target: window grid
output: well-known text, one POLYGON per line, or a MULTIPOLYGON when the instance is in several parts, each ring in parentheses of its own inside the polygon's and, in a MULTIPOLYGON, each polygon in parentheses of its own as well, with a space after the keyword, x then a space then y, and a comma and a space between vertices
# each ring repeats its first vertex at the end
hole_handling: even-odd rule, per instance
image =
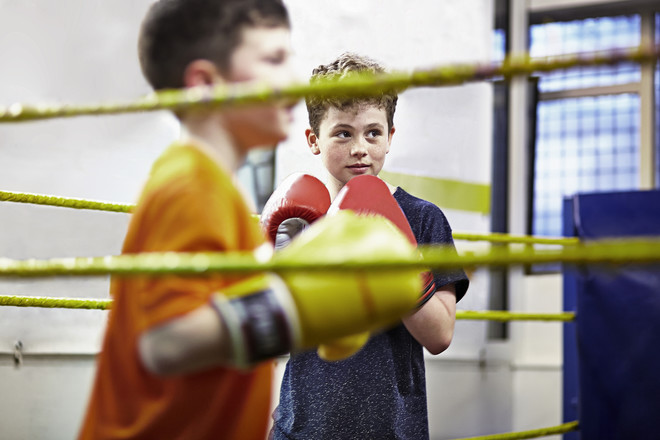
MULTIPOLYGON (((539 87, 541 99, 537 106, 537 125, 534 164, 533 198, 531 231, 533 235, 562 236, 562 199, 579 192, 590 192, 633 189, 638 186, 639 166, 639 96, 635 94, 622 94, 543 100, 543 92, 606 86, 640 81, 640 69, 638 65, 623 64, 616 66, 577 68, 540 74, 539 87)), ((568 22, 537 25, 530 27, 530 54, 535 57, 637 46, 640 40, 640 18, 636 16, 609 17, 568 22)))
MULTIPOLYGON (((641 24, 639 16, 625 16, 621 17, 609 17, 530 26, 530 56, 541 57, 584 52, 589 52, 634 47, 639 46, 641 24)), ((639 82, 640 78, 640 66, 633 63, 623 63, 613 66, 579 67, 540 74, 539 92, 547 92, 571 89, 605 86, 639 82)))
POLYGON ((637 185, 639 170, 639 96, 632 94, 622 94, 546 101, 539 102, 537 111, 538 122, 535 163, 534 195, 532 233, 536 235, 562 236, 562 200, 564 196, 582 192, 587 192, 634 189, 637 185))
POLYGON ((506 53, 506 33, 504 29, 495 29, 493 35, 493 61, 497 62, 501 62, 505 59, 506 53))

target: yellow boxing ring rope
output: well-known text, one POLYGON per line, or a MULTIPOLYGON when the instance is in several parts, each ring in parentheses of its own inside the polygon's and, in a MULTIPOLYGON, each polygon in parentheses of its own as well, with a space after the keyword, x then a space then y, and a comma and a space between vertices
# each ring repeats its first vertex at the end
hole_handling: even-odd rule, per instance
MULTIPOLYGON (((129 213, 134 210, 135 205, 106 202, 37 194, 6 191, 0 190, 0 201, 31 204, 78 209, 94 210, 110 212, 129 213)), ((494 243, 510 243, 533 244, 560 245, 573 245, 579 243, 579 239, 575 237, 539 237, 499 233, 487 233, 460 232, 454 231, 453 238, 458 240, 475 241, 488 241, 494 243)))
MULTIPOLYGON (((112 305, 112 300, 87 299, 77 298, 60 298, 50 297, 20 296, 0 295, 0 306, 55 308, 75 309, 106 310, 110 309, 112 305)), ((504 322, 507 321, 553 321, 568 322, 574 320, 575 314, 570 312, 558 313, 522 313, 499 311, 459 311, 456 312, 456 319, 473 320, 488 320, 504 322)))
POLYGON ((135 207, 135 205, 121 204, 117 203, 94 201, 80 199, 46 195, 5 191, 0 191, 0 201, 31 204, 79 209, 96 210, 110 212, 130 213, 135 207))
POLYGON ((484 252, 470 252, 464 255, 458 255, 452 250, 439 245, 426 245, 417 247, 422 257, 414 262, 407 259, 386 257, 369 261, 328 262, 321 260, 308 259, 299 262, 259 261, 252 252, 151 253, 115 256, 17 260, 0 258, 0 277, 33 277, 115 275, 127 276, 136 275, 165 275, 204 276, 221 273, 251 273, 267 271, 277 272, 294 271, 332 271, 343 272, 359 270, 379 271, 411 268, 428 269, 441 269, 482 266, 507 266, 529 264, 562 263, 576 265, 600 265, 649 264, 660 261, 660 237, 650 237, 643 239, 599 240, 556 249, 547 249, 496 247, 484 252))
POLYGON ((537 72, 544 72, 575 67, 609 65, 627 61, 641 63, 654 62, 660 55, 660 48, 640 47, 632 49, 613 50, 539 58, 532 58, 525 55, 511 56, 499 64, 470 64, 442 66, 425 70, 416 70, 410 73, 397 72, 379 75, 356 74, 340 80, 326 80, 308 84, 295 84, 285 88, 273 89, 266 85, 252 86, 238 84, 229 86, 203 87, 161 91, 133 101, 117 103, 77 104, 52 104, 42 103, 34 105, 19 103, 0 108, 0 123, 29 121, 89 115, 103 115, 164 110, 180 110, 185 108, 209 106, 224 107, 271 102, 277 100, 295 100, 310 96, 323 97, 339 96, 346 97, 356 97, 377 95, 392 90, 403 90, 413 87, 458 85, 473 81, 480 81, 501 77, 509 78, 516 75, 527 75, 537 72))
POLYGON ((572 421, 555 427, 539 428, 541 429, 523 431, 500 434, 481 436, 457 439, 454 440, 518 440, 542 437, 570 432, 579 429, 579 423, 576 421, 572 421))
MULTIPOLYGON (((489 241, 493 243, 507 243, 563 245, 563 249, 537 250, 527 246, 523 249, 512 249, 508 247, 494 247, 487 252, 457 255, 439 246, 420 246, 422 259, 415 262, 406 261, 360 262, 337 264, 309 261, 301 263, 258 262, 252 254, 223 253, 179 254, 174 253, 43 260, 15 260, 0 258, 0 277, 88 276, 113 274, 121 276, 177 274, 198 276, 213 273, 302 270, 389 270, 406 267, 435 268, 487 266, 503 266, 557 262, 568 264, 599 264, 603 265, 646 264, 660 261, 660 239, 615 240, 584 243, 573 237, 554 238, 454 232, 454 238, 473 241, 489 241)), ((67 104, 15 104, 0 108, 0 123, 6 123, 78 116, 182 109, 187 107, 214 106, 223 107, 267 102, 282 99, 299 99, 306 96, 368 96, 394 89, 403 90, 412 87, 453 85, 502 77, 510 77, 573 67, 607 65, 628 61, 642 63, 654 62, 660 57, 660 49, 640 48, 532 59, 526 56, 508 57, 502 64, 441 66, 433 69, 373 76, 360 75, 339 81, 325 81, 310 85, 296 85, 278 90, 262 87, 235 86, 159 92, 131 102, 81 105, 67 104)), ((42 195, 0 191, 0 201, 5 201, 129 213, 135 206, 42 195)), ((112 300, 9 296, 0 294, 0 306, 76 308, 105 310, 111 307, 112 300)), ((500 321, 526 320, 567 322, 576 319, 571 312, 549 314, 523 313, 492 311, 457 311, 457 319, 484 319, 500 321)), ((466 438, 461 440, 509 440, 541 437, 578 430, 578 421, 558 426, 535 430, 466 438)))

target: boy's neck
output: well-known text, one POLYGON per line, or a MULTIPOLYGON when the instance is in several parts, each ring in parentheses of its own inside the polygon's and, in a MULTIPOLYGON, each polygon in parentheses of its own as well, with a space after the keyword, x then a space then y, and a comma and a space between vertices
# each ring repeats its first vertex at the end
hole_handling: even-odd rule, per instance
MULTIPOLYGON (((331 197, 331 201, 335 199, 337 195, 343 187, 343 185, 341 186, 333 185, 331 182, 330 184, 326 184, 326 186, 331 197)), ((391 194, 392 194, 396 191, 397 187, 390 184, 379 177, 387 186, 391 194)), ((332 178, 329 179, 333 180, 332 178)))
POLYGON ((203 151, 219 165, 226 169, 233 174, 237 171, 244 161, 246 156, 229 133, 218 120, 211 118, 196 118, 186 118, 182 123, 181 141, 186 142, 191 142, 203 151))

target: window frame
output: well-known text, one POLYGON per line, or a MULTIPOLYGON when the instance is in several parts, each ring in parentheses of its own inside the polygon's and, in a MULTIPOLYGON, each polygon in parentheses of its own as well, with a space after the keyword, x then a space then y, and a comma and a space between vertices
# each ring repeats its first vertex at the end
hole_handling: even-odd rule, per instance
MULTIPOLYGON (((554 91, 539 92, 538 102, 560 99, 589 97, 630 93, 638 95, 640 102, 639 107, 640 120, 638 135, 640 139, 638 190, 658 188, 658 177, 659 172, 658 157, 656 109, 656 76, 657 62, 641 64, 640 81, 608 86, 596 86, 554 91)), ((524 44, 529 49, 529 33, 531 26, 552 17, 565 21, 569 21, 620 15, 639 14, 641 20, 640 33, 640 43, 648 45, 656 40, 656 15, 660 9, 656 6, 650 7, 644 2, 633 2, 647 5, 644 11, 626 9, 593 7, 558 9, 548 16, 548 11, 534 11, 532 3, 528 10, 528 22, 525 26, 527 33, 524 44)), ((524 185, 526 197, 518 202, 509 200, 509 205, 513 205, 514 209, 508 209, 509 226, 519 224, 520 219, 516 220, 515 216, 524 215, 525 233, 529 235, 533 232, 535 167, 534 158, 536 147, 536 140, 533 132, 536 127, 528 126, 526 137, 532 139, 527 144, 527 152, 519 156, 528 168, 520 173, 527 176, 524 185)), ((509 109, 510 127, 520 127, 522 123, 536 124, 536 120, 524 112, 519 103, 517 108, 509 109)), ((528 91, 521 92, 522 86, 513 84, 510 93, 516 93, 515 88, 524 95, 523 103, 533 98, 528 91)), ((524 141, 519 140, 517 145, 509 142, 509 155, 515 154, 515 148, 523 148, 524 141)), ((544 274, 558 272, 555 270, 532 270, 528 267, 525 274, 544 274)), ((517 178, 508 176, 508 186, 515 185, 515 180, 521 181, 520 174, 517 178)), ((509 41, 510 32, 505 28, 505 39, 507 43, 507 49, 512 45, 509 41)), ((509 190, 510 197, 516 193, 509 190)), ((509 169, 513 166, 510 160, 509 169)), ((519 40, 518 47, 523 43, 519 40)), ((509 230, 514 233, 519 231, 509 230)))

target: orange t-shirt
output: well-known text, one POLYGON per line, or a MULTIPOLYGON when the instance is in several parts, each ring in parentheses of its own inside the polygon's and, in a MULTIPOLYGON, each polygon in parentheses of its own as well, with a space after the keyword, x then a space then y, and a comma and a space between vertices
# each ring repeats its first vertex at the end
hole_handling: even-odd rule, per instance
MULTIPOLYGON (((151 327, 187 313, 207 303, 212 294, 235 280, 229 276, 193 278, 176 276, 117 278, 112 280, 111 291, 114 298, 102 350, 99 356, 96 377, 90 402, 79 439, 262 439, 266 437, 271 397, 272 363, 267 362, 247 372, 218 367, 191 374, 161 378, 146 371, 139 360, 137 342, 140 334, 151 327)), ((229 175, 196 147, 175 143, 156 162, 131 221, 122 253, 177 251, 183 252, 253 250, 264 242, 263 234, 229 175)))

